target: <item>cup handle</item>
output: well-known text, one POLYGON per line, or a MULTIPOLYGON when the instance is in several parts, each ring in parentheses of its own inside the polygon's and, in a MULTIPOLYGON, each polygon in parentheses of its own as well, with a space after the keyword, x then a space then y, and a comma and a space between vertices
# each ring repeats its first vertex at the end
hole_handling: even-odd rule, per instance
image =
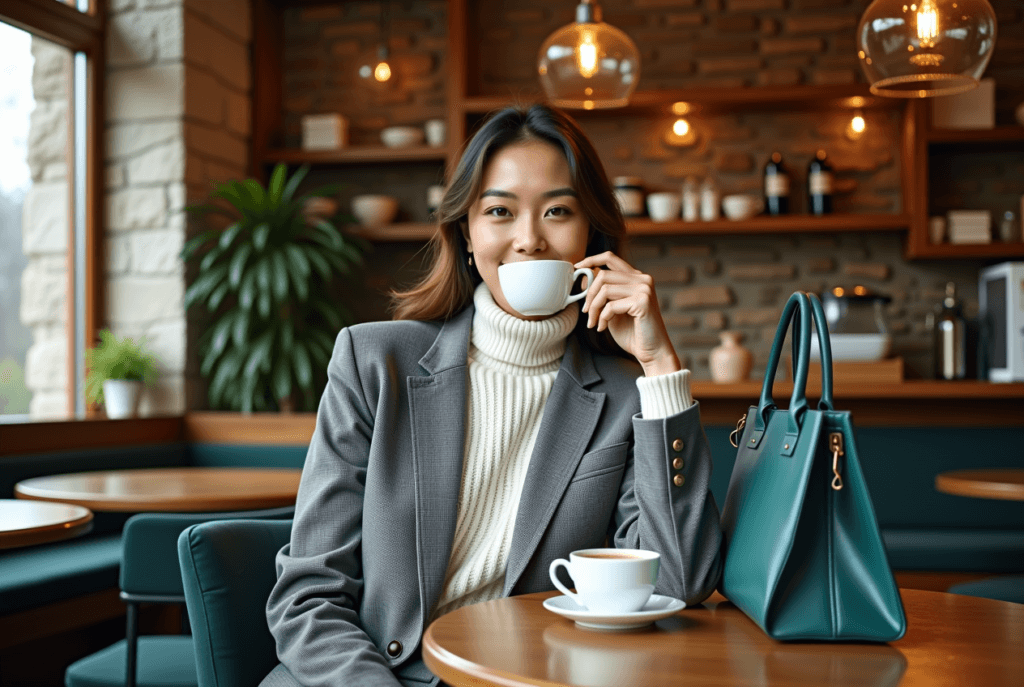
POLYGON ((571 577, 571 569, 570 562, 565 559, 556 559, 549 565, 549 575, 552 582, 557 589, 570 598, 579 605, 583 606, 577 594, 572 592, 561 583, 558 579, 556 573, 558 566, 564 566, 571 577))
POLYGON ((573 273, 572 282, 573 284, 579 276, 584 275, 588 276, 587 287, 577 294, 569 296, 563 305, 563 308, 573 302, 585 297, 594 280, 594 273, 592 269, 588 268, 579 268, 573 273))

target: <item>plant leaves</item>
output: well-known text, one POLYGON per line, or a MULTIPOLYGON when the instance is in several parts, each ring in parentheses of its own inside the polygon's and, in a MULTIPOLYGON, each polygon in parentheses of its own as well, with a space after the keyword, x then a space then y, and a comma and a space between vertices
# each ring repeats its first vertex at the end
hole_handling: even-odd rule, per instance
POLYGON ((307 163, 298 168, 286 185, 281 198, 282 203, 289 203, 292 199, 298 187, 309 171, 310 167, 307 163))
POLYGON ((269 185, 269 195, 272 203, 276 204, 280 203, 283 191, 287 168, 284 163, 278 163, 275 167, 272 173, 269 185))
POLYGON ((309 390, 312 386, 312 369, 309 355, 304 345, 301 341, 295 341, 293 347, 292 362, 298 384, 303 390, 309 390))
POLYGON ((220 248, 226 250, 239 234, 242 228, 241 222, 237 222, 224 229, 220 236, 218 244, 219 244, 220 248))
POLYGON ((246 347, 248 343, 248 338, 251 321, 251 312, 245 309, 236 311, 235 321, 232 325, 232 341, 235 347, 240 349, 246 347))
POLYGON ((207 303, 208 310, 212 312, 217 309, 230 289, 230 284, 226 282, 222 282, 211 294, 207 303))
POLYGON ((185 243, 179 256, 185 261, 190 260, 193 254, 203 245, 218 233, 213 230, 206 230, 185 243))
POLYGON ((254 209, 268 211, 266 194, 262 186, 254 179, 249 178, 242 182, 249 193, 253 203, 254 209))
POLYGON ((220 265, 207 272, 202 274, 189 286, 184 295, 183 302, 184 309, 187 310, 196 303, 207 298, 213 290, 219 285, 227 271, 227 265, 220 265))
POLYGON ((253 244, 246 243, 241 245, 235 253, 230 262, 229 283, 234 288, 238 288, 242 278, 246 262, 253 251, 253 244))
POLYGON ((242 361, 242 356, 240 351, 233 349, 220 361, 214 374, 209 387, 209 394, 211 402, 214 406, 219 405, 221 400, 224 395, 225 387, 237 374, 242 361))
POLYGON ((280 354, 274 364, 271 381, 272 390, 275 398, 279 400, 290 395, 292 391, 292 379, 291 370, 288 357, 280 354))
POLYGON ((251 347, 249 355, 243 370, 243 377, 247 379, 253 377, 257 377, 260 369, 268 365, 270 360, 270 353, 274 338, 274 329, 269 329, 259 336, 251 347))
POLYGON ((265 249, 270 232, 270 224, 265 222, 260 224, 253 230, 252 239, 252 243, 258 251, 262 251, 265 249))
POLYGON ((308 260, 314 267, 324 280, 330 280, 333 274, 330 263, 312 246, 305 244, 302 248, 308 260))
POLYGON ((269 290, 260 290, 257 297, 257 306, 260 316, 266 319, 270 317, 271 309, 271 298, 269 290))
POLYGON ((239 305, 246 310, 250 310, 256 298, 255 277, 254 273, 250 270, 244 276, 239 289, 239 305))
POLYGON ((294 326, 292 322, 286 319, 282 323, 280 333, 281 343, 281 347, 286 358, 294 344, 294 326))
POLYGON ((273 290, 275 298, 280 302, 285 301, 288 295, 288 270, 285 258, 280 252, 274 252, 271 256, 271 262, 273 269, 273 290))

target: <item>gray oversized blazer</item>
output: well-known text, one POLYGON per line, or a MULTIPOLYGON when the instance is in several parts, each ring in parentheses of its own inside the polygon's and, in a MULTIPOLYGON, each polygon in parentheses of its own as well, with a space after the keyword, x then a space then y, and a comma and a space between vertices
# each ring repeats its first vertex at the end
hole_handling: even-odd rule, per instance
MULTIPOLYGON (((420 658, 420 642, 430 612, 441 593, 456 527, 466 431, 469 339, 474 310, 471 306, 446 323, 403 321, 360 324, 343 330, 337 339, 301 480, 291 541, 277 556, 278 579, 266 607, 280 662, 262 685, 357 686, 437 683, 420 658)), ((609 545, 657 550, 663 557, 656 592, 697 604, 716 587, 721 570, 719 513, 708 487, 712 462, 696 404, 678 415, 653 421, 640 418, 637 363, 618 357, 595 354, 571 335, 543 415, 516 516, 504 587, 505 596, 554 589, 547 572, 550 562, 577 549, 609 545), (680 487, 672 482, 677 471, 686 479, 680 487), (679 471, 671 466, 676 456, 685 462, 679 471)))

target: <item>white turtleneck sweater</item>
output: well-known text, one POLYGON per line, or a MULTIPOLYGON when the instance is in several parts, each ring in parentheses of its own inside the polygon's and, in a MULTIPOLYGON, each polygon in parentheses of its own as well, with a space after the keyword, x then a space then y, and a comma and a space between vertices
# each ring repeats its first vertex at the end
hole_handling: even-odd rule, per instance
MULTIPOLYGON (((475 308, 468 359, 469 408, 463 470, 455 535, 442 594, 431 614, 430 621, 465 605, 501 597, 512 535, 522 489, 545 406, 559 368, 567 340, 580 314, 576 302, 546 320, 524 321, 505 312, 495 302, 485 284, 481 282, 474 295, 475 308)), ((638 379, 643 418, 656 419, 680 412, 691 405, 688 369, 666 375, 638 379)))

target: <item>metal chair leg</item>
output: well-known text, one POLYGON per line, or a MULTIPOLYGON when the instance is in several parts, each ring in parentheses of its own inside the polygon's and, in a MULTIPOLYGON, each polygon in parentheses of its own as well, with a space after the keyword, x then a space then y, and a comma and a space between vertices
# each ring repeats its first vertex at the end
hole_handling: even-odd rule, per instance
POLYGON ((137 616, 138 610, 137 604, 133 602, 127 602, 126 619, 126 687, 136 687, 137 642, 138 640, 138 620, 137 616))

